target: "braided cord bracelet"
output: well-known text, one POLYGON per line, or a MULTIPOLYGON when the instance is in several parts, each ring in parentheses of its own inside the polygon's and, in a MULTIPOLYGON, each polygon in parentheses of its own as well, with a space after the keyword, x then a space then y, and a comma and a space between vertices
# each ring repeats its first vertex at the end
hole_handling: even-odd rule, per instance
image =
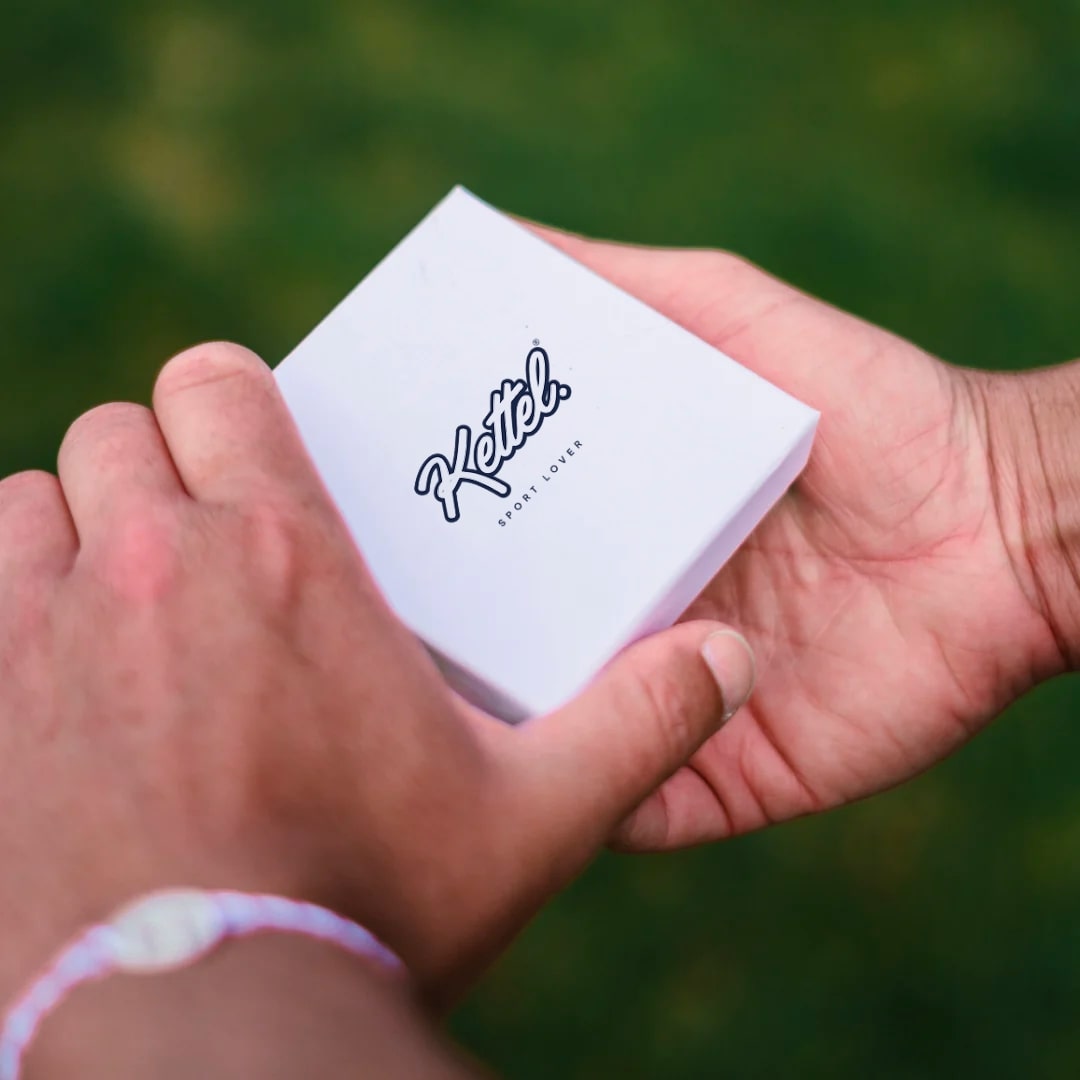
POLYGON ((402 972, 405 968, 397 956, 361 926, 319 905, 278 896, 221 890, 171 889, 150 893, 123 907, 107 922, 88 928, 63 947, 6 1014, 0 1034, 0 1080, 18 1080, 24 1056, 44 1020, 79 986, 115 974, 156 974, 189 966, 228 940, 265 932, 291 933, 331 943, 356 956, 373 960, 389 971, 402 972))

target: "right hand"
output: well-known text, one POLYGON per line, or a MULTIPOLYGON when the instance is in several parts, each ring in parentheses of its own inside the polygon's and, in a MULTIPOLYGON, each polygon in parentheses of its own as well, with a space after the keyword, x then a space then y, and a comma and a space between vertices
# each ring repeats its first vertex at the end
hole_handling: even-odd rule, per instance
POLYGON ((445 995, 476 972, 551 894, 582 869, 620 819, 689 755, 749 690, 751 662, 744 644, 728 635, 718 639, 730 661, 715 679, 700 650, 716 626, 699 620, 640 643, 618 658, 573 703, 515 729, 466 707, 449 691, 422 647, 387 609, 312 466, 268 368, 247 350, 219 345, 194 349, 167 364, 154 391, 154 412, 128 403, 95 409, 73 425, 60 451, 59 476, 28 473, 0 482, 0 860, 0 913, 8 938, 0 959, 0 1002, 70 934, 148 889, 184 885, 280 892, 319 900, 360 921, 397 951, 429 992, 445 995))

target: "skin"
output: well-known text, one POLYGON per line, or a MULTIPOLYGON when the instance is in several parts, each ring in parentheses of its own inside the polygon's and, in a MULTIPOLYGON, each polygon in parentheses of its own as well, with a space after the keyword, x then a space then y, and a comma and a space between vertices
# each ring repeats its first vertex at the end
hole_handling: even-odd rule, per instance
POLYGON ((191 968, 151 978, 117 977, 81 988, 47 1020, 26 1061, 26 1080, 193 1080, 236 1080, 294 1080, 298 1077, 377 1078, 381 1080, 463 1080, 483 1075, 449 1044, 404 986, 334 948, 299 937, 277 935, 246 938, 232 943, 191 968))
MULTIPOLYGON (((722 253, 647 251, 538 230, 545 238, 823 412, 819 438, 805 475, 673 631, 628 650, 576 703, 519 729, 506 729, 452 698, 418 645, 386 610, 306 458, 265 367, 236 346, 203 346, 166 365, 152 411, 115 405, 79 420, 61 448, 59 480, 35 473, 0 483, 0 777, 6 800, 0 854, 10 872, 0 884, 0 910, 12 932, 0 963, 0 991, 8 997, 64 936, 144 889, 177 883, 263 889, 313 897, 361 920, 403 955, 428 1000, 446 1000, 484 965, 547 897, 580 870, 608 835, 630 850, 659 849, 716 839, 863 797, 904 780, 953 750, 1035 682, 1076 665, 1079 619, 1080 490, 1073 432, 1078 379, 1075 367, 1014 378, 959 371, 722 253), (725 622, 741 627, 757 650, 759 686, 749 705, 710 738, 750 688, 749 658, 727 633, 724 653, 703 664, 701 646, 725 622)), ((377 1064, 388 1075, 462 1075, 401 989, 322 952, 263 942, 246 964, 218 960, 157 981, 137 995, 86 991, 42 1042, 39 1076, 68 1075, 96 1031, 104 1075, 166 1075, 180 1045, 205 1076, 229 1061, 247 1075, 295 1075, 314 1062, 301 1044, 315 1037, 331 1071, 377 1064), (326 1001, 313 1017, 314 987, 333 986, 368 1019, 350 1023, 326 1001), (140 1022, 167 1037, 123 1044, 140 1022)))
MULTIPOLYGON (((147 890, 180 885, 245 889, 314 899, 359 921, 400 954, 427 1002, 443 1003, 459 991, 550 896, 583 868, 625 814, 688 756, 749 693, 752 662, 744 641, 703 620, 627 649, 579 698, 553 714, 513 729, 465 706, 450 693, 423 648, 388 610, 307 456, 270 372, 256 356, 236 346, 207 344, 171 360, 156 382, 153 411, 123 402, 101 407, 76 420, 60 447, 57 476, 27 472, 0 482, 0 864, 0 913, 8 930, 0 957, 0 1001, 12 998, 66 938, 147 890)), ((213 1058, 217 1028, 232 1030, 226 1015, 206 1031, 188 1030, 186 1043, 213 1058)), ((274 994, 252 971, 245 1000, 274 994)), ((282 1045, 276 1060, 296 1066, 303 1044, 282 1045)), ((276 989, 295 1003, 300 974, 276 989)), ((92 1029, 109 1031, 107 1016, 96 1016, 92 1029)))
POLYGON ((1037 682, 1075 667, 1080 653, 1080 486, 1075 465, 1080 439, 1074 432, 1080 381, 1075 365, 1024 376, 989 375, 949 366, 900 338, 823 304, 728 253, 657 250, 601 243, 534 226, 539 235, 822 413, 811 461, 800 480, 687 613, 687 617, 718 619, 738 627, 755 647, 759 680, 750 704, 621 825, 615 843, 628 850, 657 850, 716 840, 852 801, 899 784, 955 750, 1037 682))

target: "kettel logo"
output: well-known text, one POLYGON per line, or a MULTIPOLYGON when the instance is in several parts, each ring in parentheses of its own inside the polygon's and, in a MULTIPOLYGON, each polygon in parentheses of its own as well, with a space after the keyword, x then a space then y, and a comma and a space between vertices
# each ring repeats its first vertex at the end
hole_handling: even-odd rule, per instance
POLYGON ((476 435, 466 424, 457 426, 452 460, 439 453, 432 454, 421 464, 413 490, 421 496, 431 493, 440 502, 446 522, 456 522, 459 518, 458 491, 462 484, 471 483, 505 499, 511 494, 511 486, 497 476, 500 470, 541 426, 545 418, 555 413, 561 402, 571 397, 571 389, 568 385, 551 378, 548 354, 537 342, 525 357, 525 379, 504 380, 500 388, 491 393, 490 408, 482 423, 482 432, 476 435))

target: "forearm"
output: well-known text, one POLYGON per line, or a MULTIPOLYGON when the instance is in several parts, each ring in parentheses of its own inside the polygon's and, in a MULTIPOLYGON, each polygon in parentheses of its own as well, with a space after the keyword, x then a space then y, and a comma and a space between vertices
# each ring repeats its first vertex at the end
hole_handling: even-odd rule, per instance
POLYGON ((401 983, 334 947, 299 937, 263 935, 230 943, 192 967, 171 974, 146 977, 117 977, 81 988, 45 1023, 28 1057, 26 1075, 31 1080, 71 1077, 154 1080, 249 1077, 253 1080, 291 1080, 299 1076, 465 1079, 479 1075, 450 1049, 401 983))
POLYGON ((1080 668, 1080 361, 1053 368, 1012 376, 985 376, 982 381, 988 455, 999 516, 1015 574, 1034 606, 1047 626, 1047 665, 1062 671, 1080 668))

